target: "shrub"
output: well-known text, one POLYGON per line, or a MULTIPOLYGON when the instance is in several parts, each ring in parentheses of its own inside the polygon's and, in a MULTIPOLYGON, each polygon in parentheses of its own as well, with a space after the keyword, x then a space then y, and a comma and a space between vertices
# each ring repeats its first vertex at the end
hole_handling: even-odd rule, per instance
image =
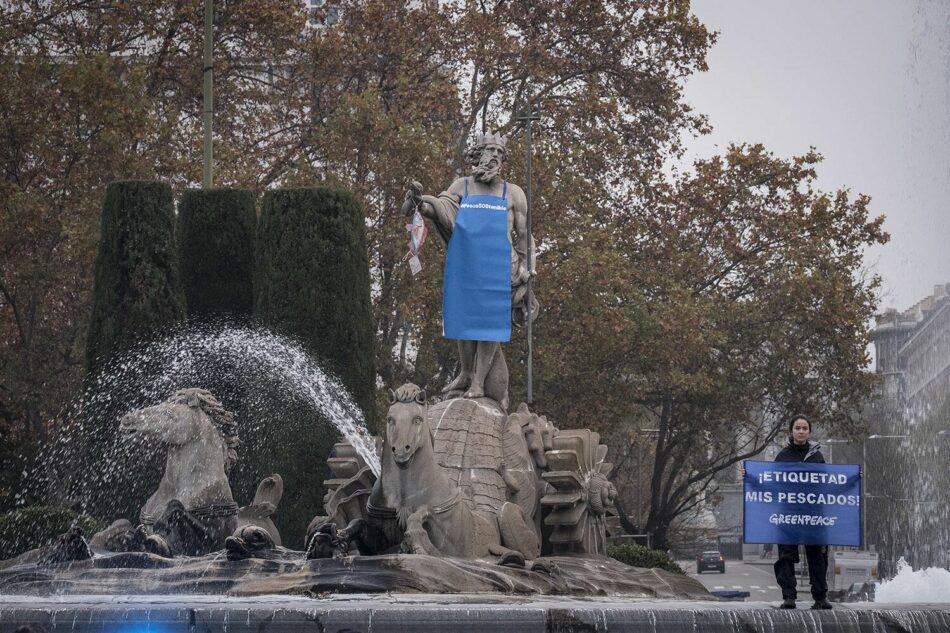
MULTIPOLYGON (((369 272, 363 213, 353 194, 339 188, 318 188, 272 190, 264 196, 257 235, 254 316, 261 324, 299 340, 324 368, 340 378, 371 425, 374 416, 375 394, 374 324, 371 309, 369 272)), ((319 419, 314 413, 284 400, 275 404, 275 409, 284 411, 277 436, 269 445, 276 447, 273 464, 260 464, 255 476, 281 472, 287 493, 275 517, 285 540, 301 535, 311 518, 322 511, 323 480, 327 474, 325 461, 339 433, 326 421, 319 419)))
POLYGON ((105 525, 99 521, 87 515, 80 515, 66 508, 55 506, 29 506, 0 515, 0 560, 12 558, 24 552, 53 543, 59 535, 65 533, 74 521, 82 528, 87 538, 96 532, 104 529, 105 525))
POLYGON ((645 568, 659 568, 673 573, 684 574, 684 570, 671 558, 665 552, 634 544, 619 544, 617 545, 608 545, 607 552, 608 556, 630 566, 645 568))
POLYGON ((190 190, 183 193, 180 199, 177 232, 182 282, 189 317, 201 317, 217 314, 250 315, 253 307, 252 281, 256 216, 254 195, 251 191, 232 189, 190 190))

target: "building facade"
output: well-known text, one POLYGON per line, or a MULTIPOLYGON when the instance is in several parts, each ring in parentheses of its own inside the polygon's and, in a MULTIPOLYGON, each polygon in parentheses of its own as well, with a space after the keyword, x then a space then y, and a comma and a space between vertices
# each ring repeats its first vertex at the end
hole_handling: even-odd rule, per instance
POLYGON ((883 377, 882 399, 890 401, 915 411, 938 400, 942 400, 950 389, 950 284, 935 286, 934 293, 904 312, 890 310, 877 316, 872 336, 876 353, 876 372, 883 377))

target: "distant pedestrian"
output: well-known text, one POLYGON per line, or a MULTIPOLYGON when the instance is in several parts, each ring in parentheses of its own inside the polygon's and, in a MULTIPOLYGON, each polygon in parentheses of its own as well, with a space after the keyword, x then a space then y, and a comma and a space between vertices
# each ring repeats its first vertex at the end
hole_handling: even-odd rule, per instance
POLYGON ((773 543, 769 543, 764 545, 762 551, 761 558, 771 558, 773 553, 773 543))
MULTIPOLYGON (((793 462, 826 463, 820 451, 820 444, 810 440, 811 426, 809 420, 802 415, 796 415, 789 420, 789 442, 775 458, 775 462, 793 462)), ((812 597, 815 601, 811 609, 831 609, 832 605, 827 600, 827 581, 828 549, 826 545, 804 545, 807 560, 812 597)), ((796 608, 797 591, 797 580, 795 574, 795 566, 799 561, 799 546, 778 544, 778 557, 774 565, 776 580, 782 590, 783 600, 781 608, 792 609, 796 608)))

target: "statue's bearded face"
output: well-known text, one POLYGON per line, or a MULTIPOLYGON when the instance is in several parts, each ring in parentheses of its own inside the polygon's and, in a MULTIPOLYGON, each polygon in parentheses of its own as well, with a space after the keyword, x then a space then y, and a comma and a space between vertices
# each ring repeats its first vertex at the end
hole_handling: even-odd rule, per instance
POLYGON ((481 150, 478 164, 474 168, 473 175, 476 181, 483 183, 491 183, 499 174, 505 155, 505 150, 502 146, 492 143, 488 143, 481 150))

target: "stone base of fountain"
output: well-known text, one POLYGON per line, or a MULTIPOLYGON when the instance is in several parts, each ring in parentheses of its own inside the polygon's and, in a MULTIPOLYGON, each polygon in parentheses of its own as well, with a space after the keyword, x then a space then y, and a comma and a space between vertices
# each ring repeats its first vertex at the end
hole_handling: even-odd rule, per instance
POLYGON ((279 548, 261 553, 266 557, 231 561, 221 553, 199 557, 162 558, 148 553, 105 553, 88 560, 54 565, 23 561, 0 570, 0 594, 45 596, 71 594, 98 595, 214 594, 236 596, 283 594, 316 596, 325 593, 405 593, 606 596, 641 598, 714 600, 696 579, 655 569, 634 568, 605 557, 544 557, 541 571, 502 566, 485 561, 403 554, 306 560, 301 552, 279 548))
POLYGON ((607 558, 545 557, 550 573, 498 566, 492 563, 414 555, 395 555, 306 560, 301 553, 280 548, 263 553, 267 557, 229 561, 223 553, 201 557, 167 559, 145 553, 104 554, 79 562, 45 565, 23 559, 0 570, 0 631, 28 624, 33 631, 82 633, 88 631, 177 631, 238 632, 299 631, 383 633, 393 631, 483 631, 492 633, 615 632, 633 631, 714 633, 741 631, 825 633, 865 631, 931 633, 950 631, 950 605, 895 605, 863 604, 836 605, 834 611, 778 610, 774 604, 718 602, 693 578, 657 570, 632 568, 607 558))
POLYGON ((779 610, 766 603, 725 603, 701 601, 525 596, 398 594, 340 594, 313 598, 297 596, 273 596, 241 597, 180 595, 156 596, 65 596, 55 597, 5 596, 0 605, 0 629, 7 631, 23 625, 31 626, 33 631, 81 633, 107 631, 163 632, 191 631, 241 633, 317 631, 327 633, 447 632, 451 631, 541 633, 579 632, 718 633, 741 631, 766 631, 770 633, 826 633, 872 631, 879 633, 943 633, 950 630, 950 605, 882 605, 861 603, 838 606, 833 611, 779 610))

